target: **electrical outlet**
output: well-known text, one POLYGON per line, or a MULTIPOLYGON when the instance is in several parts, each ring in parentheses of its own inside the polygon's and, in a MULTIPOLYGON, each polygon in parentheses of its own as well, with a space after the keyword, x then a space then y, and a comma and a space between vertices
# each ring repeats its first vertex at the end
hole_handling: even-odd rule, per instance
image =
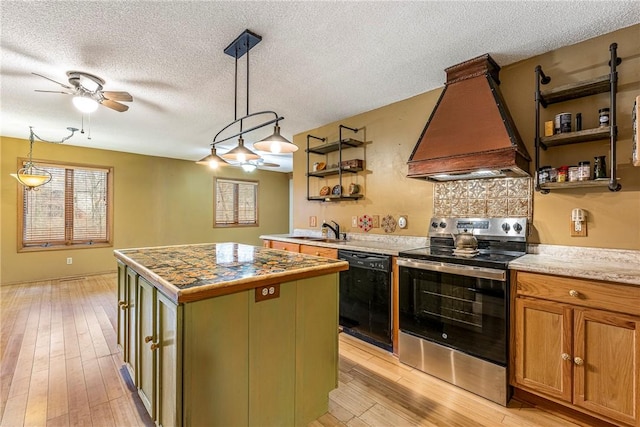
POLYGON ((316 227, 317 225, 317 217, 315 216, 310 216, 309 219, 309 226, 312 227, 316 227))
POLYGON ((67 259, 66 257, 66 263, 67 265, 71 265, 73 262, 73 261, 72 257, 68 257, 67 259))
POLYGON ((585 221, 580 222, 580 226, 576 226, 576 221, 571 221, 570 224, 570 229, 571 237, 587 237, 587 222, 585 221))
POLYGON ((380 226, 380 224, 379 215, 372 215, 372 228, 379 228, 380 226))
POLYGON ((358 217, 356 216, 352 216, 351 223, 351 227, 355 228, 358 227, 358 217))

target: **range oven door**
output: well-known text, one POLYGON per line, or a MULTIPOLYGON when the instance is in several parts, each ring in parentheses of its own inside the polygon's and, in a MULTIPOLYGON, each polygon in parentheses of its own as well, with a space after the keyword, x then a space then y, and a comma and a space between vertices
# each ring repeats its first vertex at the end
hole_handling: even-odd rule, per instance
POLYGON ((399 327, 401 331, 503 366, 507 366, 507 271, 430 261, 398 258, 399 272, 399 327))

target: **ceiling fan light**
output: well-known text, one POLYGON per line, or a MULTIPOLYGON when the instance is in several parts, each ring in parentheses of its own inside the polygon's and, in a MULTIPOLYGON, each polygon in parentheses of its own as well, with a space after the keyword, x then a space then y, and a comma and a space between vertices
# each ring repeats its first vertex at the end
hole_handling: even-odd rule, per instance
POLYGON ((242 163, 252 160, 256 160, 260 159, 260 156, 244 146, 244 141, 241 136, 238 141, 238 146, 234 148, 226 153, 221 155, 222 158, 226 160, 236 161, 242 163))
POLYGON ((74 96, 72 101, 75 107, 80 111, 84 113, 91 113, 97 110, 98 106, 98 102, 91 98, 86 96, 74 96))
POLYGON ((274 133, 266 138, 253 144, 254 148, 260 151, 270 152, 275 154, 284 153, 292 153, 298 150, 297 146, 285 138, 281 136, 280 131, 280 126, 276 124, 274 128, 274 133))
POLYGON ((246 172, 253 172, 257 167, 255 164, 249 163, 242 163, 241 168, 246 172))

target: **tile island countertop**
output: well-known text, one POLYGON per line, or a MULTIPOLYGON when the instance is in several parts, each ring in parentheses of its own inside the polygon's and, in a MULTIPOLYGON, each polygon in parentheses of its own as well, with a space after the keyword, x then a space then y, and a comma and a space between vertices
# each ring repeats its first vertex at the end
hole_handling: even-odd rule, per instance
POLYGON ((236 243, 209 243, 184 245, 114 250, 115 257, 145 277, 176 303, 189 302, 232 293, 267 285, 334 273, 348 269, 348 262, 297 253, 293 253, 236 243))

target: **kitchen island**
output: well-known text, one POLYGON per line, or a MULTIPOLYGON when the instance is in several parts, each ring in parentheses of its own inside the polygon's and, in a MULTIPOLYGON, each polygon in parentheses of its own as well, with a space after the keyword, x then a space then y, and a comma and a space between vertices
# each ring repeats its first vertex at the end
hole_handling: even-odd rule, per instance
POLYGON ((348 268, 347 262, 233 243, 206 244, 118 250, 114 253, 118 261, 118 341, 125 363, 146 408, 158 425, 248 426, 253 425, 305 425, 327 411, 329 391, 337 387, 338 340, 338 272, 348 268))

